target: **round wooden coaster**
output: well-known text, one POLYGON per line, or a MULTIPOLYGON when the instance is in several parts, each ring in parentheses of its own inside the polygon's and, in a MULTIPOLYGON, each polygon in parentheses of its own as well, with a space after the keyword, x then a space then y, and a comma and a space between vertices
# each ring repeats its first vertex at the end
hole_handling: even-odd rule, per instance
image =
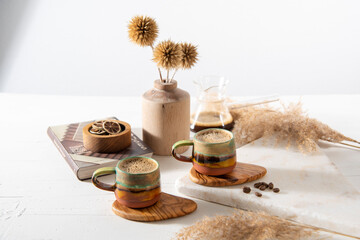
POLYGON ((202 185, 215 187, 230 186, 236 185, 256 180, 266 175, 267 172, 265 168, 257 165, 242 163, 237 162, 236 166, 232 172, 228 174, 219 176, 210 176, 202 174, 198 172, 193 168, 191 169, 190 174, 190 179, 195 183, 202 185))
POLYGON ((172 195, 165 193, 161 193, 160 199, 155 205, 145 208, 135 209, 126 207, 115 201, 112 206, 113 212, 117 215, 130 220, 146 222, 156 221, 179 217, 187 215, 193 212, 197 209, 197 204, 192 200, 172 195))

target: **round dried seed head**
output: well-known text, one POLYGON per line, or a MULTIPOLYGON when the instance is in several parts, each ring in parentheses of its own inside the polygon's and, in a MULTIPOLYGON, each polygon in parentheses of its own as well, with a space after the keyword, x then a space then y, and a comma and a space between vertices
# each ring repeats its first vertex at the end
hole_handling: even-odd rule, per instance
POLYGON ((158 35, 158 27, 156 21, 152 18, 145 16, 136 16, 131 19, 131 20, 128 26, 128 32, 130 40, 135 43, 143 47, 148 46, 152 46, 158 35))
POLYGON ((197 57, 198 57, 197 47, 189 43, 181 43, 180 45, 182 57, 181 55, 181 67, 184 69, 189 69, 194 66, 198 59, 197 57))
POLYGON ((153 55, 153 61, 158 64, 157 65, 158 67, 163 68, 168 70, 171 69, 178 68, 181 62, 181 49, 179 44, 175 43, 170 40, 165 40, 167 41, 160 42, 156 47, 154 50, 153 55))

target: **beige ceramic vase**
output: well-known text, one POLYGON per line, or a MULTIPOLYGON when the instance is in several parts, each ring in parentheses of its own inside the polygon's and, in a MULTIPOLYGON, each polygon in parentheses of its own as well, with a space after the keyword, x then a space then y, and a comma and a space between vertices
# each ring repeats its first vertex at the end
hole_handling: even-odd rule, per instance
MULTIPOLYGON (((180 140, 189 139, 190 135, 189 125, 190 127, 190 96, 188 92, 177 88, 177 83, 174 79, 171 83, 163 83, 158 80, 154 81, 154 88, 144 93, 142 100, 142 115, 143 137, 144 142, 148 144, 153 150, 155 155, 164 155, 168 156, 171 155, 171 148, 174 143, 180 140)), ((185 152, 186 148, 177 149, 177 153, 185 152)))

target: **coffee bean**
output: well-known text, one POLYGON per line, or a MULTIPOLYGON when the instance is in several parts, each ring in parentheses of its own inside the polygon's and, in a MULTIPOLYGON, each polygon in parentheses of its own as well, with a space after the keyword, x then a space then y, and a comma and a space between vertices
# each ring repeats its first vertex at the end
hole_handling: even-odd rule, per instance
POLYGON ((258 192, 255 192, 255 195, 258 197, 262 197, 262 194, 258 192))
POLYGON ((280 189, 279 188, 275 188, 274 187, 273 192, 278 193, 280 192, 280 189))
POLYGON ((243 190, 244 193, 250 193, 251 192, 251 188, 249 187, 244 187, 243 190))
POLYGON ((274 187, 273 183, 271 181, 268 185, 269 189, 273 189, 274 187))
POLYGON ((264 181, 262 185, 266 187, 264 188, 268 188, 270 186, 266 183, 264 181))
POLYGON ((261 185, 259 189, 262 191, 263 191, 267 188, 266 187, 265 185, 261 185))
POLYGON ((255 189, 256 188, 258 188, 263 184, 261 182, 258 182, 254 184, 255 189))

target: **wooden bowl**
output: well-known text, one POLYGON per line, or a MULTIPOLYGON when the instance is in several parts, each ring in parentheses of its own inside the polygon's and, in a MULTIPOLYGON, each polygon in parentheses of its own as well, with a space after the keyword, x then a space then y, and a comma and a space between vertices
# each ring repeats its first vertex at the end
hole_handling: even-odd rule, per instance
POLYGON ((89 131, 91 127, 94 122, 87 125, 83 128, 83 139, 84 147, 89 150, 93 152, 104 153, 111 153, 118 152, 126 148, 131 145, 131 128, 129 124, 125 122, 117 120, 111 120, 118 122, 121 126, 122 130, 120 133, 112 135, 98 135, 90 133, 89 131))

